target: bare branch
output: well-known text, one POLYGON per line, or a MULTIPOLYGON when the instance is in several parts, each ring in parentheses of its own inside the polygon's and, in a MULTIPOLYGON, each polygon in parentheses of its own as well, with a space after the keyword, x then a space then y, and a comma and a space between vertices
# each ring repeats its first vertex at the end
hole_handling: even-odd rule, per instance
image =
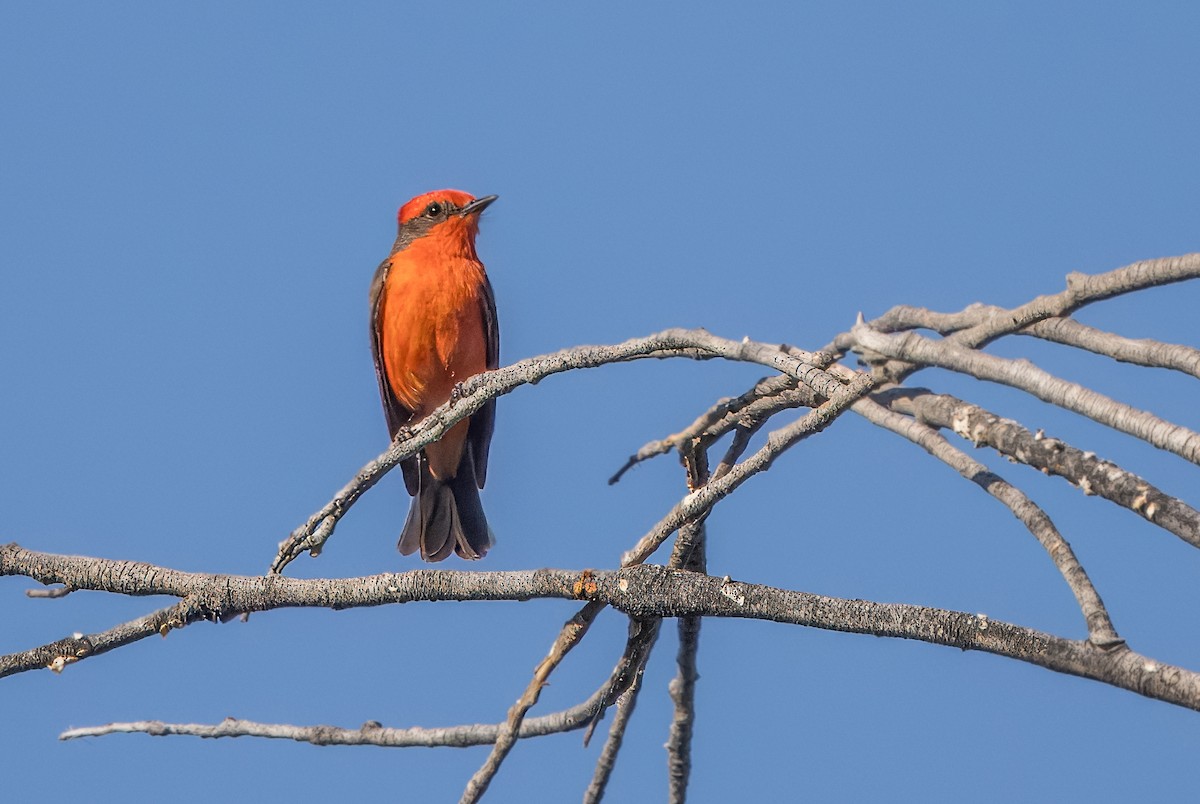
MULTIPOLYGON (((286 739, 318 745, 369 745, 381 747, 467 747, 494 743, 504 724, 477 724, 439 728, 387 728, 375 722, 368 722, 358 729, 348 729, 326 725, 308 726, 263 723, 233 718, 227 718, 219 724, 184 724, 149 721, 115 723, 99 726, 69 729, 60 735, 60 740, 65 740, 121 733, 143 733, 154 736, 184 735, 205 738, 221 738, 250 736, 273 739, 286 739)), ((601 688, 585 701, 566 710, 524 720, 518 733, 521 739, 577 730, 587 726, 605 689, 601 688)))
POLYGON ((1082 490, 1084 494, 1101 496, 1133 512, 1195 546, 1200 547, 1200 513, 1176 497, 1168 495, 1144 479, 1088 452, 1082 451, 1060 440, 1033 433, 1016 422, 1001 418, 983 408, 948 395, 935 394, 925 389, 890 389, 875 396, 894 410, 916 416, 919 420, 934 427, 947 428, 977 445, 987 445, 1015 461, 1026 464, 1047 474, 1061 476, 1082 490))
POLYGON ((595 728, 603 717, 608 708, 615 704, 624 694, 635 686, 643 671, 659 635, 661 620, 657 618, 642 620, 630 617, 628 625, 628 635, 624 651, 614 670, 605 695, 601 699, 594 713, 593 720, 585 734, 584 741, 585 746, 589 743, 595 728))
POLYGON ((389 449, 363 467, 349 483, 282 543, 269 571, 277 573, 302 553, 318 554, 340 520, 360 497, 401 461, 442 436, 451 426, 478 410, 487 400, 508 393, 525 384, 535 384, 546 377, 566 371, 647 358, 687 357, 693 359, 723 358, 728 360, 757 363, 787 374, 828 399, 842 386, 837 379, 822 370, 817 364, 830 361, 831 356, 823 353, 810 353, 744 340, 739 342, 717 337, 703 330, 672 329, 644 338, 633 339, 614 346, 582 346, 520 361, 509 366, 470 377, 460 384, 454 397, 409 429, 400 432, 389 449))
MULTIPOLYGON (((882 316, 866 323, 870 328, 880 332, 891 333, 913 329, 927 329, 945 335, 967 329, 977 325, 1007 311, 996 306, 973 303, 960 312, 946 313, 908 305, 898 305, 891 308, 882 316)), ((844 333, 838 337, 844 339, 843 350, 852 348, 855 342, 849 333, 844 333)))
POLYGON ((1099 647, 1110 648, 1123 642, 1117 634, 1101 599, 1067 541, 1061 535, 1048 516, 1024 494, 982 465, 951 445, 935 430, 915 420, 896 413, 868 398, 855 403, 853 410, 873 423, 909 439, 1005 504, 1038 540, 1051 558, 1074 595, 1086 621, 1090 640, 1099 647))
MULTIPOLYGON (((980 650, 1109 684, 1187 708, 1200 710, 1200 673, 1152 660, 1120 645, 1106 649, 1088 641, 1074 641, 976 615, 918 606, 843 599, 740 582, 652 565, 641 565, 614 571, 543 570, 514 572, 419 571, 342 579, 296 579, 192 574, 152 566, 159 574, 191 579, 199 597, 216 589, 227 589, 230 601, 254 612, 296 605, 340 608, 426 600, 527 600, 535 598, 576 599, 580 594, 638 618, 689 616, 751 618, 831 630, 910 639, 968 650, 980 650), (285 582, 270 589, 264 581, 285 582)), ((17 565, 34 557, 47 563, 84 564, 101 560, 32 553, 12 544, 0 547, 0 575, 34 576, 17 565)), ((0 676, 12 673, 11 656, 0 657, 0 676)), ((136 595, 137 589, 118 590, 115 583, 90 587, 136 595)))
POLYGON ((583 637, 596 617, 607 603, 592 601, 587 604, 568 621, 556 639, 547 656, 539 665, 532 680, 523 694, 509 711, 508 717, 496 738, 492 751, 484 764, 469 781, 460 800, 465 804, 478 801, 484 793, 516 741, 526 712, 538 701, 541 689, 554 669, 583 637))
POLYGON ((786 375, 774 375, 760 380, 750 389, 739 396, 720 400, 697 418, 693 423, 680 432, 660 440, 649 442, 638 450, 609 480, 609 485, 617 483, 627 471, 637 464, 674 450, 683 451, 695 444, 697 448, 705 449, 727 432, 748 426, 752 422, 760 424, 775 413, 785 409, 804 406, 815 407, 822 399, 806 386, 799 386, 793 377, 786 375))
MULTIPOLYGON (((357 730, 325 725, 309 726, 263 723, 227 717, 221 724, 185 724, 150 721, 112 723, 101 726, 70 729, 59 736, 62 740, 120 733, 145 733, 154 736, 182 735, 212 738, 251 736, 278 739, 288 739, 320 745, 369 745, 381 747, 465 747, 494 744, 505 724, 472 724, 449 727, 400 729, 384 727, 376 722, 368 722, 357 730)), ((606 682, 585 701, 555 713, 523 719, 518 734, 520 739, 591 728, 605 698, 611 694, 618 679, 625 671, 626 656, 622 658, 606 682)))
MULTIPOLYGON (((918 327, 932 329, 941 333, 955 332, 955 340, 960 345, 976 349, 1002 335, 1016 332, 1035 322, 1055 317, 1063 317, 1089 304, 1128 293, 1200 277, 1200 252, 1185 255, 1141 261, 1100 274, 1091 275, 1075 272, 1067 276, 1067 288, 1058 294, 1044 295, 1013 309, 975 304, 956 314, 932 313, 917 307, 897 306, 868 324, 870 328, 882 332, 894 332, 918 327)), ((844 351, 854 344, 843 335, 829 351, 844 351)))
POLYGON ((681 804, 685 801, 692 767, 691 756, 691 746, 695 723, 695 689, 699 676, 697 669, 697 651, 702 618, 695 616, 686 616, 678 620, 679 644, 676 660, 678 671, 669 684, 669 693, 674 704, 674 714, 671 724, 667 743, 668 759, 668 801, 674 804, 681 804))
POLYGON ((63 669, 66 665, 154 635, 162 635, 201 620, 224 622, 241 614, 290 607, 349 608, 425 600, 521 600, 535 597, 586 598, 588 575, 572 577, 550 569, 511 574, 422 570, 347 579, 300 580, 277 575, 238 576, 183 572, 139 562, 46 554, 9 544, 0 547, 0 576, 20 575, 46 583, 62 583, 79 590, 103 591, 134 596, 164 595, 182 598, 179 603, 98 634, 72 636, 29 651, 0 657, 0 676, 41 668, 63 669), (551 593, 556 583, 567 583, 551 593))
POLYGON ((778 455, 800 440, 824 429, 854 401, 870 390, 874 384, 867 374, 859 374, 851 384, 831 390, 827 401, 793 423, 771 433, 763 447, 719 479, 714 479, 691 493, 678 504, 628 552, 622 557, 622 566, 630 566, 645 561, 673 533, 683 525, 704 515, 722 498, 728 495, 753 475, 768 469, 778 455))
MULTIPOLYGON (((883 316, 868 323, 870 328, 880 332, 891 333, 913 329, 928 329, 943 335, 956 335, 955 342, 977 327, 987 327, 990 332, 998 327, 1009 334, 1029 336, 1078 348, 1120 361, 1143 366, 1170 369, 1200 377, 1200 350, 1188 346, 1166 343, 1150 339, 1131 339, 1091 327, 1065 316, 1053 316, 1018 327, 1014 324, 1014 312, 1000 307, 975 303, 956 313, 945 313, 904 305, 894 307, 883 316)), ((847 333, 841 336, 843 347, 853 347, 853 337, 847 333)))
MULTIPOLYGON (((1144 261, 1097 275, 1074 273, 1067 276, 1067 289, 1058 294, 1042 296, 1011 310, 990 306, 972 305, 960 313, 951 314, 936 313, 914 307, 898 306, 866 325, 873 330, 886 333, 915 328, 926 328, 949 334, 947 340, 969 349, 976 349, 1004 335, 1013 333, 1045 319, 1064 316, 1090 303, 1143 289, 1200 277, 1200 252, 1181 256, 1144 261)), ((878 366, 877 372, 888 381, 900 382, 921 367, 920 363, 894 358, 878 366)), ((837 336, 826 350, 840 354, 862 346, 854 331, 837 336)))
POLYGON ((1178 455, 1200 465, 1200 434, 1115 400, 1078 384, 1053 376, 1026 360, 1010 360, 993 356, 951 343, 949 339, 934 341, 910 331, 896 336, 872 331, 864 325, 858 325, 851 332, 864 348, 889 357, 924 366, 937 366, 1020 389, 1044 401, 1077 413, 1178 455))
MULTIPOLYGON (((668 801, 677 804, 685 801, 691 770, 691 748, 695 717, 695 688, 699 675, 697 671, 697 659, 701 621, 699 616, 690 615, 678 618, 679 645, 676 656, 677 673, 669 685, 669 693, 674 705, 674 712, 666 745, 668 769, 668 801)), ((691 524, 682 530, 676 546, 678 554, 685 556, 683 564, 685 570, 701 574, 706 574, 706 556, 707 536, 705 522, 691 524)))
POLYGON ((1047 318, 1064 316, 1091 303, 1145 288, 1163 285, 1200 277, 1200 252, 1176 257, 1142 261, 1098 275, 1091 275, 1075 272, 1067 275, 1067 289, 1057 294, 1041 296, 1029 302, 951 336, 960 345, 975 348, 981 347, 1001 336, 1047 318))
MULTIPOLYGON (((584 802, 597 802, 602 799, 621 747, 628 724, 635 710, 645 665, 647 659, 660 630, 661 619, 655 618, 650 620, 631 620, 631 628, 634 623, 639 623, 644 633, 641 637, 646 647, 627 688, 621 693, 616 701, 617 713, 610 725, 609 732, 599 758, 591 781, 584 795, 584 802)), ((589 732, 598 721, 593 719, 589 732)), ((599 705, 603 705, 608 696, 604 697, 599 705)))
POLYGON ((1082 324, 1070 318, 1049 318, 1016 331, 1017 335, 1028 335, 1079 348, 1123 362, 1144 366, 1176 370, 1200 379, 1200 349, 1148 339, 1135 339, 1127 338, 1082 324))
POLYGON ((61 673, 69 664, 119 648, 153 635, 166 635, 171 629, 181 627, 204 617, 186 601, 179 603, 99 633, 87 635, 79 633, 27 651, 0 656, 0 678, 29 670, 48 669, 61 673))

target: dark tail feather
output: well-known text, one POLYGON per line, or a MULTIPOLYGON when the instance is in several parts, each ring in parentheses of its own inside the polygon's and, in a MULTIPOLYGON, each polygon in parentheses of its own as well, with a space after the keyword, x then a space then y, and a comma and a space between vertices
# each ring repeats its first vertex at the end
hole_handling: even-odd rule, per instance
POLYGON ((456 477, 446 481, 435 479, 429 471, 424 455, 420 455, 420 487, 412 502, 398 545, 401 554, 408 555, 419 550, 423 560, 433 562, 444 560, 453 552, 466 559, 477 559, 483 557, 493 542, 482 507, 474 472, 474 464, 468 446, 460 463, 456 477))

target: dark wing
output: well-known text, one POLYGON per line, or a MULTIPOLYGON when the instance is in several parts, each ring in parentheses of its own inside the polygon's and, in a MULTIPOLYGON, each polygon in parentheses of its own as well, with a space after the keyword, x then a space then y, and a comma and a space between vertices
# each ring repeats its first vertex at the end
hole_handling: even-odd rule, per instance
MULTIPOLYGON (((376 269, 370 288, 369 298, 370 318, 370 343, 382 402, 390 436, 394 438, 399 429, 411 420, 412 412, 402 404, 393 391, 387 378, 383 361, 381 323, 383 290, 391 262, 390 257, 376 269)), ((419 489, 419 475, 418 458, 414 456, 402 462, 402 469, 407 489, 410 495, 415 495, 419 489)))
MULTIPOLYGON (((492 398, 471 417, 468 435, 468 442, 474 461, 475 476, 479 489, 485 485, 488 456, 495 419, 496 399, 492 398)), ((487 366, 489 370, 499 368, 499 333, 496 306, 492 288, 485 274, 480 306, 486 335, 487 355, 487 366)))

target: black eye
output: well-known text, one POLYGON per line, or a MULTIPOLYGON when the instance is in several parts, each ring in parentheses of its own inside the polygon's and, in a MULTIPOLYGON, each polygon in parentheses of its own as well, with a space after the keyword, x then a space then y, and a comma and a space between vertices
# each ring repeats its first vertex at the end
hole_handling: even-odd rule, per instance
POLYGON ((437 202, 432 202, 426 207, 425 213, 427 216, 432 218, 437 217, 442 214, 443 208, 441 204, 437 202))

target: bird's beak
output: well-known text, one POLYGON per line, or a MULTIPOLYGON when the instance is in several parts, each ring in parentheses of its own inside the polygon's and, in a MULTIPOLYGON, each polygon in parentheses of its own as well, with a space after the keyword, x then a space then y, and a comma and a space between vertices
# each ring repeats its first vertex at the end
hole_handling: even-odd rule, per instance
POLYGON ((465 205, 460 211, 459 216, 464 217, 474 214, 480 213, 493 202, 498 199, 498 195, 491 195, 479 198, 472 201, 465 205))

